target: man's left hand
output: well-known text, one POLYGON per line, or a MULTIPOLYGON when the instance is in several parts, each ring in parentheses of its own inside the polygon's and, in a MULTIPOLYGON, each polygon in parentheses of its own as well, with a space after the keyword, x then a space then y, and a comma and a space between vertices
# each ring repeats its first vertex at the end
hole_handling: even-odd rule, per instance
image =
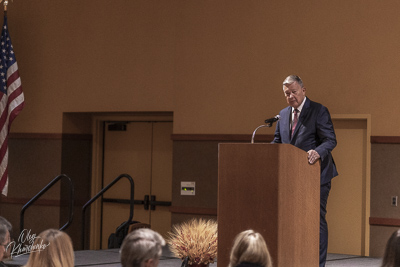
POLYGON ((310 150, 306 153, 308 153, 308 160, 310 164, 314 164, 320 157, 319 153, 317 151, 313 150, 310 150))

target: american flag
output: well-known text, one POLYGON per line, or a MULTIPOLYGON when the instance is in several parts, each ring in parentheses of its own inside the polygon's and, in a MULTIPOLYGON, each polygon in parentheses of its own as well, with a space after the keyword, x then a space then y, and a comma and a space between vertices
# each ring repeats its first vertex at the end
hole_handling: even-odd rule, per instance
POLYGON ((19 75, 17 63, 9 35, 7 21, 7 17, 5 14, 4 18, 4 22, 1 35, 0 46, 0 115, 0 190, 5 197, 8 192, 8 136, 11 124, 15 118, 24 107, 24 96, 22 91, 21 82, 19 75))

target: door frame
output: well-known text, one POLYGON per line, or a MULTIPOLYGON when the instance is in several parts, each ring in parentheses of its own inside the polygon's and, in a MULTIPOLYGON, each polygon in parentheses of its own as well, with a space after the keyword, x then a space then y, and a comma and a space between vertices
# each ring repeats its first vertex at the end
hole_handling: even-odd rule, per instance
MULTIPOLYGON (((139 112, 119 113, 113 112, 111 113, 101 113, 97 114, 92 117, 92 133, 93 137, 92 146, 92 164, 91 187, 91 195, 92 197, 98 193, 102 188, 103 155, 104 124, 104 122, 109 121, 173 121, 173 112, 139 112)), ((101 238, 101 202, 97 199, 91 206, 90 218, 89 249, 94 250, 98 250, 101 246, 100 242, 101 238)))
MULTIPOLYGON (((332 120, 335 124, 335 120, 356 121, 366 121, 366 138, 364 146, 365 146, 365 177, 363 177, 362 186, 361 191, 362 189, 362 222, 361 245, 361 256, 369 256, 370 238, 370 226, 369 224, 370 212, 371 174, 371 115, 369 114, 332 114, 332 120)), ((340 174, 340 168, 339 171, 340 174)))

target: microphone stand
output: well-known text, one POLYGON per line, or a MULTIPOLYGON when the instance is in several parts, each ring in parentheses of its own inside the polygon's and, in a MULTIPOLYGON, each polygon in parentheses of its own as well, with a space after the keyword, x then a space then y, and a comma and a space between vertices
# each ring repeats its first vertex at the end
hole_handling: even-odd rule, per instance
POLYGON ((258 126, 253 132, 251 140, 252 145, 254 143, 254 139, 256 132, 259 128, 267 127, 271 127, 272 125, 272 123, 268 123, 268 124, 258 126))

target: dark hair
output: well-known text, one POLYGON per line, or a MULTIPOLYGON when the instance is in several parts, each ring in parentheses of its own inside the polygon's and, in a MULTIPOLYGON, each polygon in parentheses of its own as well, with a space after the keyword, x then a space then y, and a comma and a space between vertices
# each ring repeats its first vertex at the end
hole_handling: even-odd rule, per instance
POLYGON ((400 266, 400 230, 396 231, 392 234, 387 242, 385 251, 382 263, 382 267, 395 267, 400 266))

